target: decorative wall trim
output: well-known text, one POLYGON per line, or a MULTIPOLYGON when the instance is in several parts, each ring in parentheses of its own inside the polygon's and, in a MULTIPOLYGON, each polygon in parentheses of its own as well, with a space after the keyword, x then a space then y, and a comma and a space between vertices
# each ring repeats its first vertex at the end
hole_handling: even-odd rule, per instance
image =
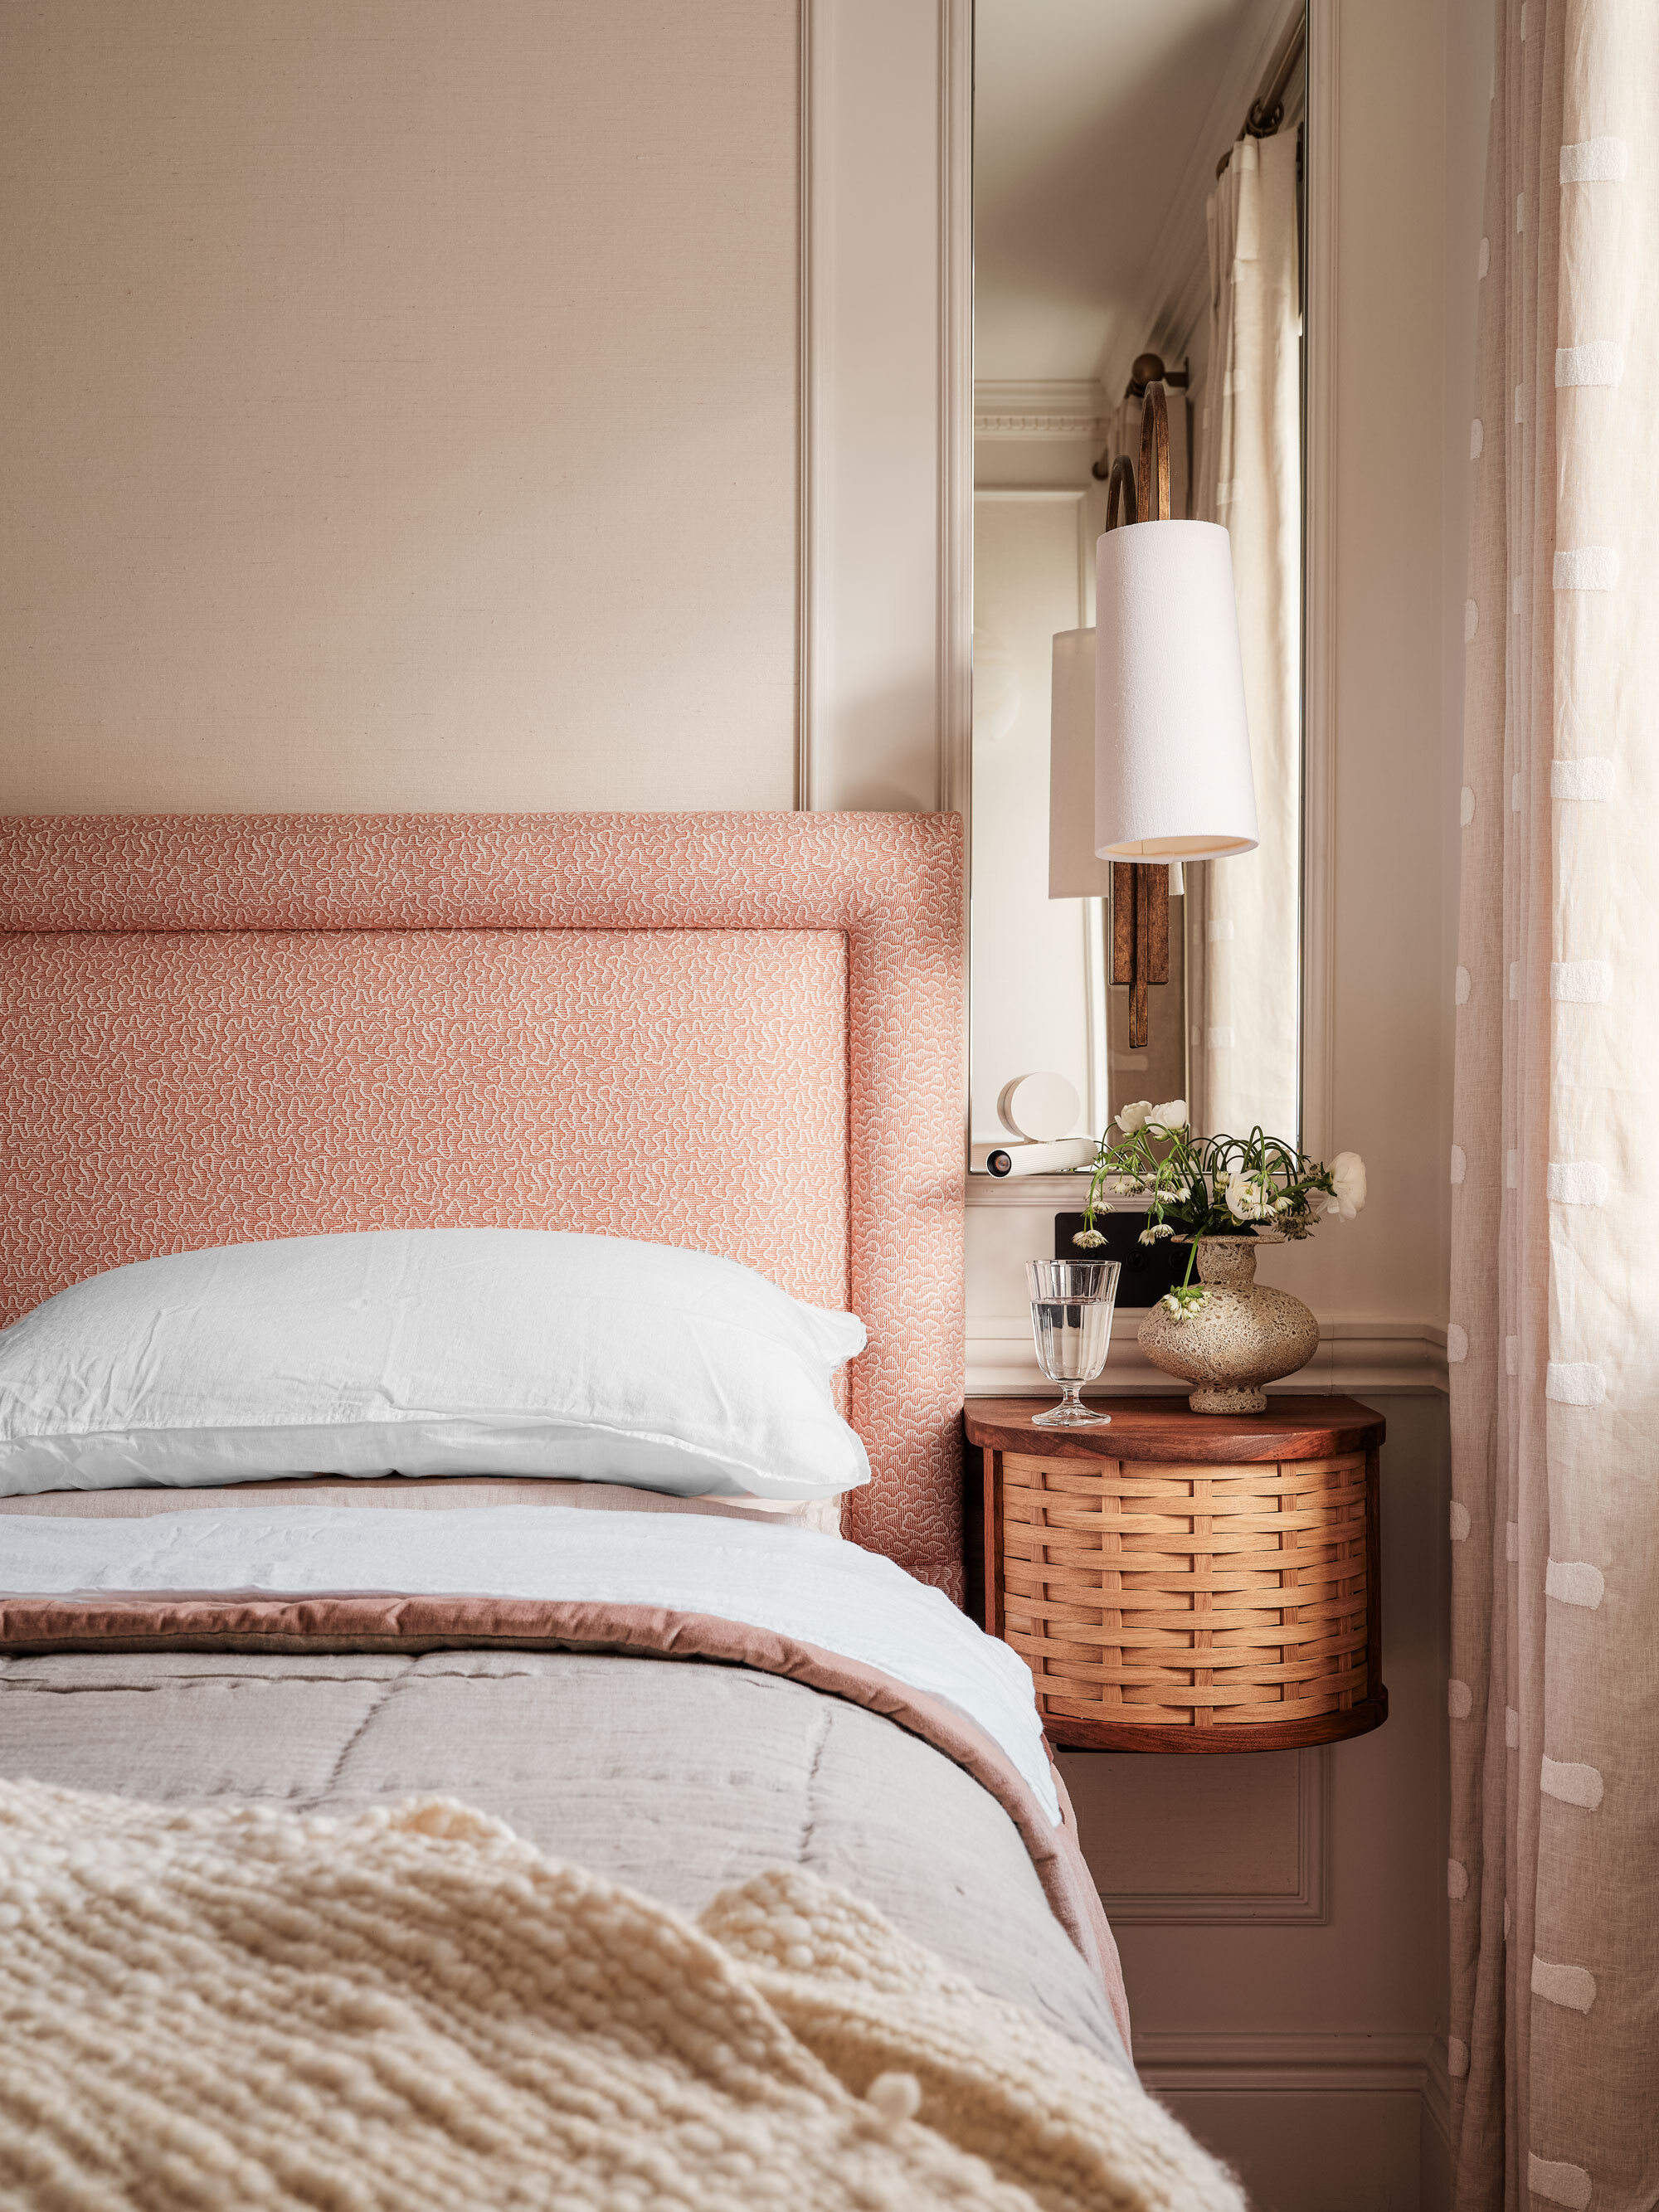
POLYGON ((1060 380, 1031 381, 980 380, 973 386, 973 429, 975 436, 1006 440, 1095 442, 1105 435, 1109 404, 1105 386, 1095 380, 1060 380))
POLYGON ((1404 2032, 1152 2030, 1135 2034, 1133 2054, 1137 2070, 1146 2087, 1158 2093, 1234 2092, 1254 2094, 1275 2094, 1403 2092, 1421 2096, 1428 2106, 1433 2037, 1404 2032))
POLYGON ((971 481, 971 21, 970 0, 895 9, 889 0, 800 0, 799 283, 797 800, 811 811, 934 811, 965 797, 971 709, 971 556, 967 503, 971 481))
POLYGON ((938 685, 939 807, 962 814, 966 831, 971 821, 974 433, 973 327, 973 0, 939 0, 939 669, 938 685))
MULTIPOLYGON (((1321 1322, 1319 1351, 1307 1367, 1272 1390, 1372 1395, 1381 1392, 1448 1392, 1444 1323, 1362 1318, 1321 1322)), ((969 1317, 965 1389, 970 1395, 1040 1395, 1048 1389, 1036 1364, 1029 1321, 1024 1317, 969 1317)), ((1130 1310, 1120 1316, 1102 1386, 1103 1395, 1167 1392, 1176 1386, 1146 1358, 1135 1339, 1130 1310)))
POLYGON ((813 179, 817 148, 812 101, 813 0, 799 0, 798 32, 797 208, 797 400, 795 810, 811 810, 811 738, 815 674, 812 649, 815 604, 817 424, 817 382, 815 372, 813 179))
POLYGON ((1330 1765, 1324 1747, 1301 1750, 1297 1758, 1297 1887, 1294 1893, 1202 1892, 1199 1893, 1102 1892, 1103 1903, 1113 1924, 1194 1926, 1283 1924, 1322 1925, 1328 1924, 1327 1832, 1330 1765))
POLYGON ((1306 385, 1304 398, 1304 781, 1303 1145, 1316 1157, 1330 1158, 1334 1139, 1336 1036, 1335 979, 1336 696, 1336 468, 1338 161, 1340 9, 1336 0, 1309 0, 1309 97, 1305 144, 1307 223, 1304 314, 1306 385))

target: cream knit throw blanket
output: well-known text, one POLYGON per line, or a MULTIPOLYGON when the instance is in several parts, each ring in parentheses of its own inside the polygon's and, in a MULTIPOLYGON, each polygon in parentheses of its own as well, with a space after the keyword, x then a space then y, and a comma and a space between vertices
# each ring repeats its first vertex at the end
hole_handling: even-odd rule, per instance
POLYGON ((0 1784, 0 2206, 38 2212, 173 2212, 301 2207, 347 2212, 471 2212, 507 2206, 565 2212, 1103 2212, 1103 2207, 1244 2212, 1238 2188, 1133 2081, 1013 2008, 985 1997, 853 1898, 798 1871, 771 1873, 722 1893, 696 1923, 622 1887, 545 1858, 498 1821, 443 1798, 335 1820, 257 1808, 184 1810, 23 1784, 0 1784))

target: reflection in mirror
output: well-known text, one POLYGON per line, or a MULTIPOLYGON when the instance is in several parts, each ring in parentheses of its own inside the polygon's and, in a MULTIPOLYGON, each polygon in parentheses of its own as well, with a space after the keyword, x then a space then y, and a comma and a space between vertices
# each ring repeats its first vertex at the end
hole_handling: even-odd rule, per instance
MULTIPOLYGON (((1079 1097, 1077 1133, 1097 1133, 1126 1102, 1188 1097, 1196 1128, 1298 1136, 1299 1097, 1302 584, 1301 140, 1304 33, 1301 6, 1280 0, 977 0, 975 38, 975 519, 972 905, 973 1137, 980 1148, 1007 1143, 996 1102, 1012 1079, 1036 1069, 1064 1076, 1079 1097), (1242 702, 1258 843, 1217 834, 1229 753, 1212 685, 1198 726, 1163 699, 1220 649, 1176 538, 1115 542, 1173 576, 1159 625, 1176 640, 1169 682, 1137 682, 1127 711, 1096 713, 1096 547, 1104 531, 1168 528, 1154 514, 1224 530, 1237 623, 1231 695, 1242 702), (1121 750, 1127 725, 1196 799, 1214 858, 1175 865, 1102 858, 1095 795, 1142 773, 1121 750), (1158 508, 1157 448, 1142 453, 1143 417, 1168 413, 1167 503, 1158 508)), ((1112 593, 1102 664, 1124 666, 1116 570, 1101 556, 1112 593)), ((1118 854, 1184 849, 1142 829, 1118 854)))

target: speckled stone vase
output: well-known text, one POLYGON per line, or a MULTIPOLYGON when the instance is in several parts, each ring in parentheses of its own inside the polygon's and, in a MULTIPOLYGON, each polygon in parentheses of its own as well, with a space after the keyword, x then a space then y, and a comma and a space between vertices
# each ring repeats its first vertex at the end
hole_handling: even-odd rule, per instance
POLYGON ((1160 1303, 1139 1326, 1139 1341, 1154 1366, 1196 1386, 1188 1401, 1195 1413, 1231 1414, 1264 1411, 1267 1401, 1263 1384, 1294 1372, 1311 1358, 1318 1346, 1318 1323, 1308 1305, 1287 1292, 1255 1285, 1257 1243, 1253 1237, 1204 1237, 1199 1243, 1195 1270, 1207 1293, 1200 1306, 1178 1317, 1160 1303))

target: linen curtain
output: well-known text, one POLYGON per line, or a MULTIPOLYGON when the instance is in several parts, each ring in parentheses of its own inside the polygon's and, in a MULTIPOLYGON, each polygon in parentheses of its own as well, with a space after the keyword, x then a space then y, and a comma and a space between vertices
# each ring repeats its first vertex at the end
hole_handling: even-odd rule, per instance
POLYGON ((1244 1133, 1258 1122, 1271 1134, 1294 1138, 1299 1121, 1301 652, 1300 315, 1296 133, 1288 130, 1268 139, 1241 138, 1209 203, 1210 333, 1195 514, 1230 531, 1261 843, 1255 852, 1187 870, 1186 939, 1191 1031, 1188 1079, 1194 1127, 1244 1133))
POLYGON ((1645 0, 1499 0, 1480 276, 1467 672, 1449 1343, 1453 1453, 1449 2052, 1457 2207, 1553 2205, 1647 2212, 1659 2199, 1659 945, 1653 908, 1659 788, 1659 9, 1645 0))

